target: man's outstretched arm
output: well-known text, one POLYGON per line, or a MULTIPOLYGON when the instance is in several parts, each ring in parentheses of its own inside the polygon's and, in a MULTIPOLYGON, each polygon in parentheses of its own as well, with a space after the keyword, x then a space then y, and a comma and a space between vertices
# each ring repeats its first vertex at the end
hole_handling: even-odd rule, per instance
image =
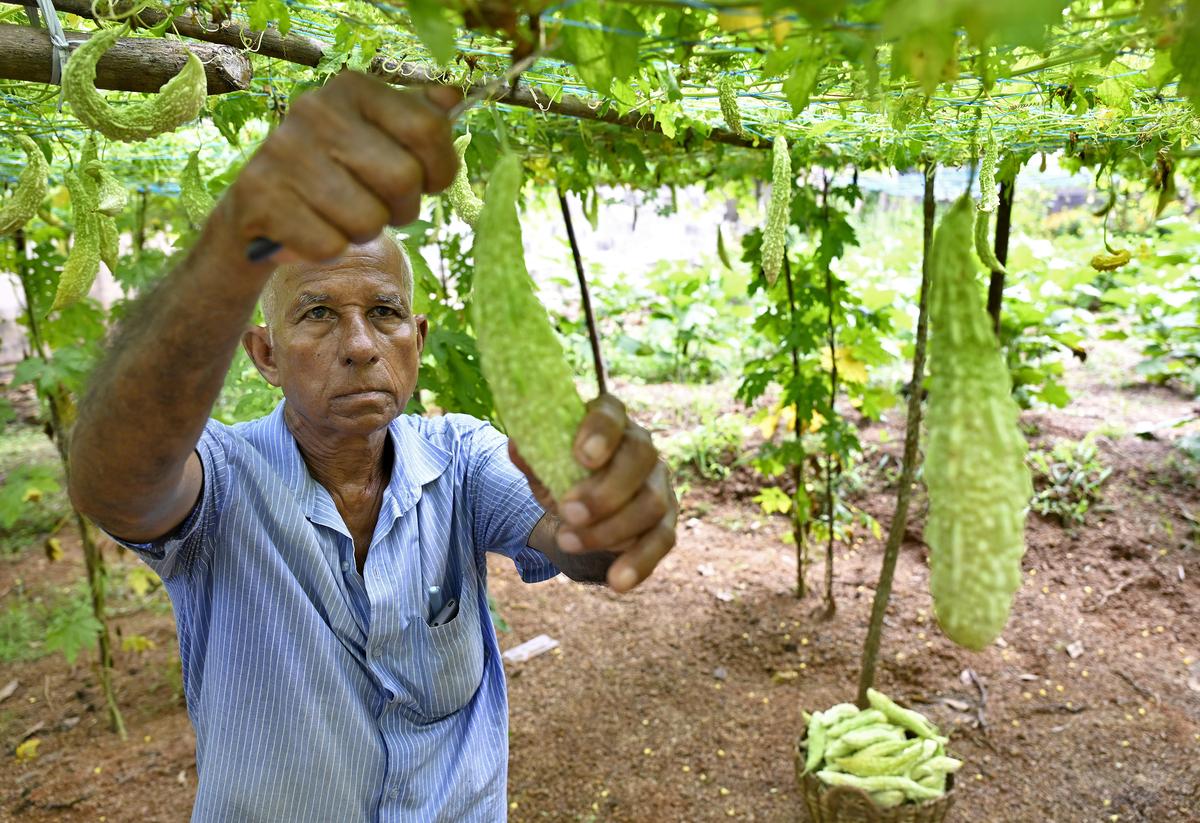
POLYGON ((370 241, 388 224, 403 225, 418 217, 421 193, 441 190, 452 180, 457 164, 445 111, 459 99, 456 90, 399 91, 364 75, 346 74, 297 100, 283 124, 265 141, 218 204, 186 261, 143 298, 124 322, 107 357, 98 367, 82 405, 72 439, 70 493, 74 506, 113 533, 135 542, 160 537, 182 522, 201 493, 202 471, 194 450, 259 295, 275 265, 288 259, 324 260, 338 257, 349 243, 370 241), (247 244, 257 236, 271 237, 288 251, 271 262, 251 264, 244 257, 247 244))

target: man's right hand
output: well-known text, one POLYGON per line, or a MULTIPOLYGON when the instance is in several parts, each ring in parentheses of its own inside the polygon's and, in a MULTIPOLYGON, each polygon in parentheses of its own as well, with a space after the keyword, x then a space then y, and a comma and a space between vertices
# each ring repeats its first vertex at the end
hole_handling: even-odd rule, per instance
POLYGON ((274 264, 298 260, 321 261, 338 257, 349 244, 373 240, 386 225, 404 225, 418 218, 421 194, 440 191, 451 183, 458 167, 447 111, 461 98, 456 88, 442 87, 400 91, 368 75, 344 72, 319 89, 298 97, 280 126, 262 144, 217 206, 208 229, 220 231, 222 244, 229 242, 242 249, 256 237, 268 237, 284 248, 270 260, 274 264))

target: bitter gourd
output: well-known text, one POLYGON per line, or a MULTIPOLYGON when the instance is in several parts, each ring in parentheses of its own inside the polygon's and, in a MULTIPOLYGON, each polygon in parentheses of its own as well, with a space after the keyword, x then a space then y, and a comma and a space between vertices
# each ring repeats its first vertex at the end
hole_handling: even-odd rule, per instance
POLYGON ((934 724, 917 712, 901 707, 879 692, 869 688, 867 695, 871 707, 861 711, 853 704, 841 704, 825 711, 806 715, 807 733, 797 760, 797 767, 802 774, 811 774, 831 785, 852 785, 869 792, 877 806, 894 806, 905 802, 930 800, 945 794, 946 776, 962 767, 962 762, 945 755, 944 745, 947 741, 934 724))
POLYGON ((1100 253, 1093 256, 1090 261, 1090 266, 1097 271, 1102 272, 1109 272, 1114 271, 1128 264, 1132 258, 1131 252, 1125 248, 1108 253, 1100 253))
POLYGON ((1002 274, 1007 274, 1005 267, 998 259, 993 248, 989 230, 990 216, 995 210, 999 202, 996 179, 997 147, 994 138, 990 135, 985 145, 979 178, 980 190, 980 198, 974 223, 974 240, 976 253, 985 267, 990 271, 1002 274))
POLYGON ((116 272, 119 260, 119 248, 120 234, 114 217, 106 215, 98 211, 95 216, 96 224, 99 235, 99 253, 101 261, 106 265, 111 272, 116 272))
POLYGON ((717 81, 718 100, 723 117, 729 130, 740 136, 745 137, 746 132, 741 119, 740 111, 738 107, 732 79, 728 76, 723 76, 717 81))
POLYGON ((100 30, 74 50, 63 71, 62 84, 63 97, 70 105, 75 116, 85 125, 111 139, 131 142, 142 141, 159 134, 171 131, 196 118, 202 110, 207 93, 207 80, 203 65, 193 52, 189 51, 183 67, 179 73, 165 83, 152 98, 116 108, 112 107, 95 87, 96 65, 101 57, 126 30, 122 27, 100 30))
POLYGON ((950 639, 971 649, 981 649, 997 637, 1007 621, 1013 596, 1020 584, 1025 515, 1032 492, 1030 473, 1024 462, 1026 444, 1017 426, 1018 409, 1011 395, 1011 379, 977 289, 970 200, 963 196, 946 215, 936 233, 932 250, 930 366, 928 421, 929 439, 923 471, 930 501, 924 541, 930 546, 930 583, 937 620, 950 639))
POLYGON ((21 172, 11 195, 0 207, 0 236, 11 234, 25 225, 36 213, 47 193, 48 187, 48 162, 36 142, 26 135, 21 134, 16 137, 17 141, 26 154, 28 163, 21 172))
POLYGON ((538 300, 525 264, 520 223, 516 205, 522 182, 521 160, 510 153, 501 158, 492 172, 477 225, 474 250, 473 315, 483 373, 491 389, 500 418, 534 473, 557 499, 587 474, 573 457, 573 443, 586 409, 575 387, 572 372, 543 305, 538 300))
POLYGON ((772 191, 768 207, 767 222, 763 232, 761 253, 762 267, 770 285, 774 285, 782 266, 783 257, 785 253, 787 228, 789 221, 792 182, 791 161, 786 139, 780 136, 773 139, 772 191))
POLYGON ((74 232, 73 243, 62 271, 51 311, 64 308, 79 300, 87 294, 99 270, 101 240, 98 222, 100 217, 96 211, 97 199, 95 184, 85 172, 69 172, 64 176, 71 203, 74 232))
POLYGON ((472 228, 476 226, 483 203, 471 187, 465 155, 472 136, 468 133, 455 139, 454 145, 459 161, 459 168, 453 181, 446 191, 447 198, 455 214, 472 228))
POLYGON ((180 179, 180 201, 189 222, 194 229, 203 226, 216 201, 209 192, 202 178, 198 157, 199 152, 195 151, 190 154, 180 179))

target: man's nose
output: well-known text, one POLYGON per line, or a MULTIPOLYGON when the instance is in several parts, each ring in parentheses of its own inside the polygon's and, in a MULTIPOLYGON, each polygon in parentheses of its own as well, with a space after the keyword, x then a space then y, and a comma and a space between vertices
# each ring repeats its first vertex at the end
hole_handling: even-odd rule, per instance
POLYGON ((343 336, 342 355, 344 364, 348 366, 374 364, 379 358, 379 347, 372 327, 365 317, 354 315, 346 320, 347 325, 343 336))

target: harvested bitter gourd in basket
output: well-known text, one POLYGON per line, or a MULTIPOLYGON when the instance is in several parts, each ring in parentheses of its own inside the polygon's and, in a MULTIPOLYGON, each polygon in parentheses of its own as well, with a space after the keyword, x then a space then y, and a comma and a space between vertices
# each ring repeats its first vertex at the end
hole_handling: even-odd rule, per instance
POLYGON ((501 421, 536 475, 557 499, 587 474, 573 457, 573 443, 586 409, 575 387, 571 370, 545 309, 536 296, 525 264, 517 203, 522 181, 521 159, 511 154, 502 157, 492 172, 476 227, 472 311, 483 373, 490 386, 501 421))
POLYGON ((925 716, 900 706, 873 688, 868 692, 869 707, 862 710, 848 702, 806 716, 806 728, 796 748, 796 772, 810 815, 816 823, 875 820, 940 821, 951 803, 952 776, 963 764, 945 753, 947 740, 925 716))
POLYGON ((933 244, 930 301, 930 375, 924 479, 929 495, 929 512, 923 536, 930 550, 930 584, 936 618, 944 632, 956 643, 976 651, 985 647, 1003 631, 1021 576, 1025 518, 1033 489, 1029 470, 1025 463, 1026 443, 1017 426, 1019 410, 1011 394, 1011 378, 981 298, 972 236, 973 216, 970 200, 965 196, 952 207, 938 227, 933 244))

